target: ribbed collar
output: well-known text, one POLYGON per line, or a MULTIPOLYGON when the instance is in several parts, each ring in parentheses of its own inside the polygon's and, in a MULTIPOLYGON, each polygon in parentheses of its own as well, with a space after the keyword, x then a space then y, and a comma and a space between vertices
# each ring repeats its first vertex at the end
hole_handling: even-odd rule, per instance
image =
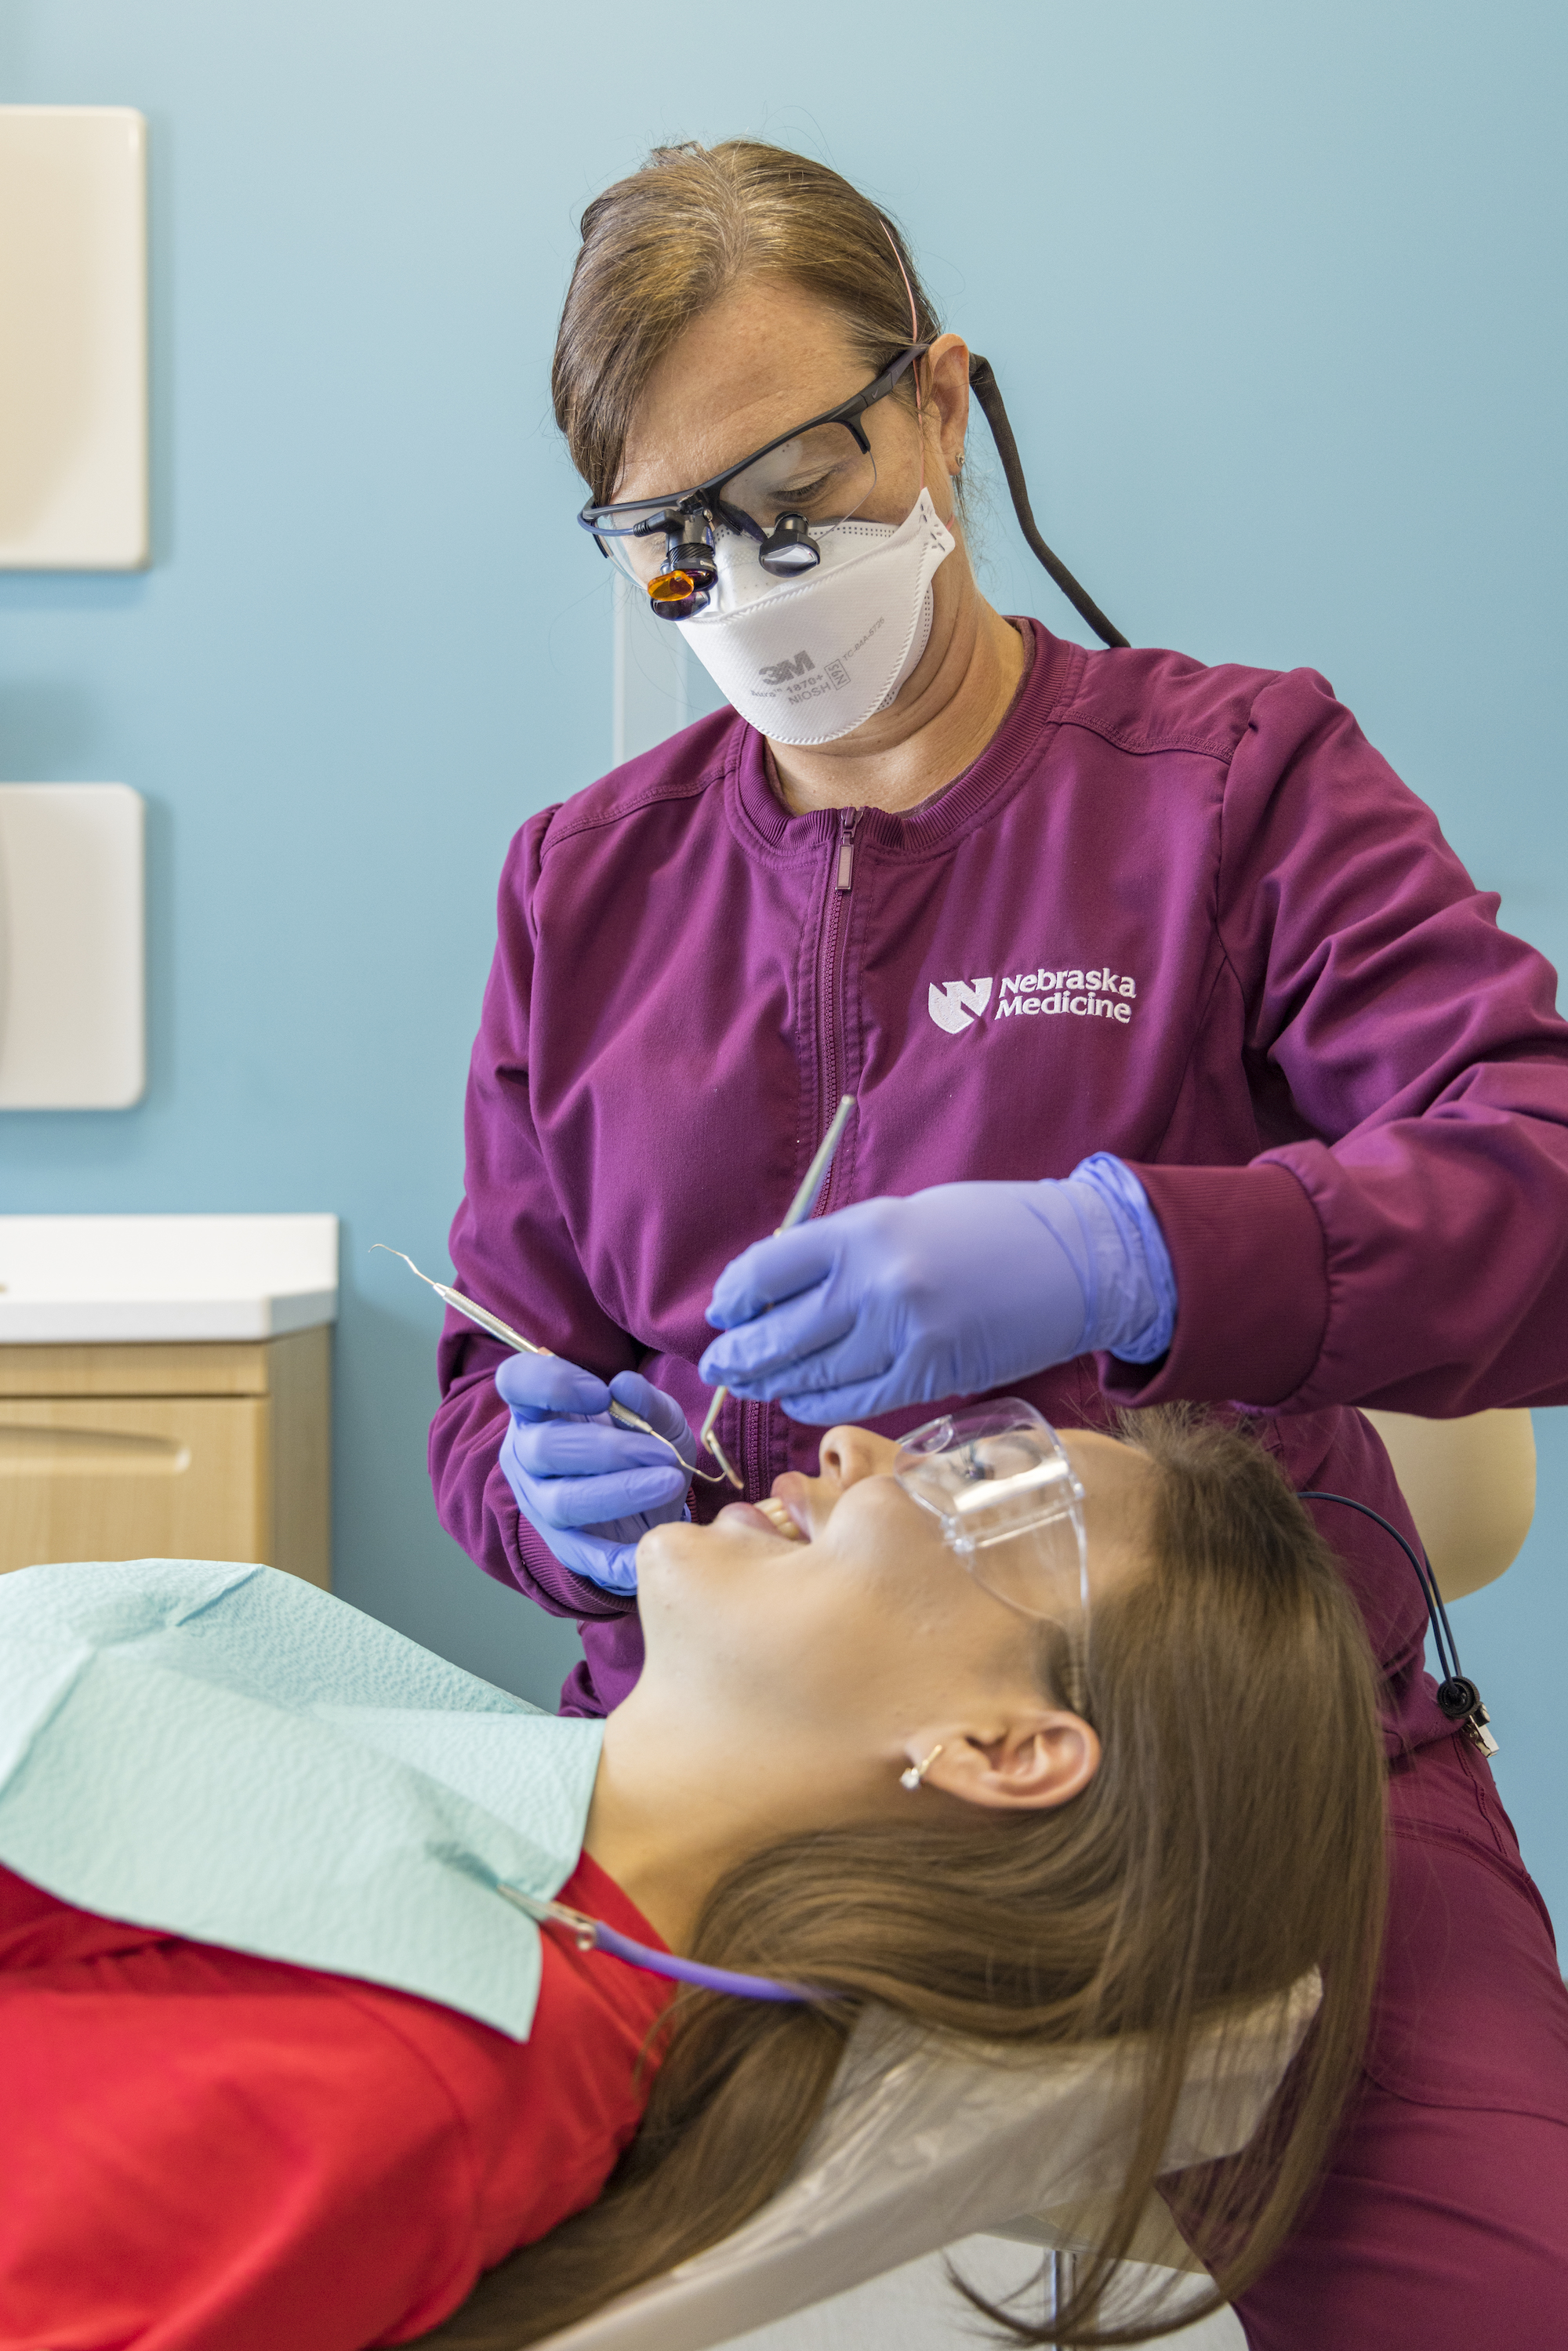
MULTIPOLYGON (((1032 634, 1033 656, 1030 671, 1001 725, 979 756, 958 778, 919 808, 898 814, 863 807, 858 817, 857 835, 892 855, 925 856, 941 851, 988 816, 1018 777, 1084 658, 1083 648, 1051 635, 1039 622, 1027 618, 1016 623, 1032 634)), ((778 800, 768 778, 765 739, 749 726, 741 726, 732 758, 729 794, 741 833, 778 856, 815 856, 839 834, 842 811, 835 808, 791 814, 778 800)))

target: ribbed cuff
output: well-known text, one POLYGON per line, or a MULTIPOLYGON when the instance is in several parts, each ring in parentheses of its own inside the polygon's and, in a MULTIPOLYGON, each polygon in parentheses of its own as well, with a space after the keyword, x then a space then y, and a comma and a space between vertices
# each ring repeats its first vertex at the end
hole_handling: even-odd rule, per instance
POLYGON ((616 1591, 577 1574, 559 1562, 530 1521, 520 1511, 498 1466, 495 1473, 505 1489, 505 1498, 494 1506, 516 1584, 549 1612, 579 1620, 618 1616, 636 1609, 636 1591, 616 1591))
POLYGON ((1167 1166, 1126 1162, 1143 1187, 1169 1251, 1178 1304, 1169 1353, 1149 1371, 1105 1353, 1098 1358, 1101 1383, 1110 1399, 1131 1406, 1170 1401, 1244 1402, 1266 1410, 1282 1408, 1310 1376, 1321 1351, 1329 1309, 1325 1241, 1316 1211, 1296 1177, 1283 1165, 1261 1160, 1241 1168, 1167 1166))

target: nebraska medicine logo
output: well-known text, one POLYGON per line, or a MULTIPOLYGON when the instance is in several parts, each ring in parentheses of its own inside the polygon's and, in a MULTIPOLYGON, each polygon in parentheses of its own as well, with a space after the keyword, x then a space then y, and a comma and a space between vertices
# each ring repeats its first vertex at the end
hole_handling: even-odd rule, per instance
POLYGON ((1106 968, 1051 970, 1044 968, 1003 978, 993 1004, 993 977, 931 983, 927 993, 931 1020, 946 1032, 956 1036, 990 1014, 991 1020, 1029 1017, 1107 1018, 1124 1027, 1130 1022, 1136 996, 1135 979, 1106 968))

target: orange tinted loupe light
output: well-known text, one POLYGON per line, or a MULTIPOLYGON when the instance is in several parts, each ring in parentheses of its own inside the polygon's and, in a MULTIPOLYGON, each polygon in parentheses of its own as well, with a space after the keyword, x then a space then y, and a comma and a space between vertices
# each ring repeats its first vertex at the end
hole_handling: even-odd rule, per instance
POLYGON ((689 571, 676 569, 659 575, 651 581, 647 590, 651 606, 660 617, 676 620, 687 618, 706 601, 706 592, 689 571))

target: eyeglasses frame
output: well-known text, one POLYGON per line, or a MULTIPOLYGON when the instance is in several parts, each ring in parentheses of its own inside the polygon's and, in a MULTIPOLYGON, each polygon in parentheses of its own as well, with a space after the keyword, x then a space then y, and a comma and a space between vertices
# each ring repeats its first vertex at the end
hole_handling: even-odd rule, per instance
POLYGON ((727 528, 764 542, 768 532, 739 509, 727 507, 719 494, 725 486, 772 451, 822 424, 843 423, 864 455, 871 455, 870 443, 859 421, 865 412, 890 393, 908 369, 932 348, 930 339, 907 346, 896 360, 861 392, 836 407, 796 424, 706 481, 676 495, 601 504, 586 503, 577 517, 579 525, 591 532, 601 556, 610 559, 604 538, 669 534, 670 517, 719 517, 727 528), (634 509, 644 517, 641 523, 622 528, 605 528, 603 517, 634 509))

